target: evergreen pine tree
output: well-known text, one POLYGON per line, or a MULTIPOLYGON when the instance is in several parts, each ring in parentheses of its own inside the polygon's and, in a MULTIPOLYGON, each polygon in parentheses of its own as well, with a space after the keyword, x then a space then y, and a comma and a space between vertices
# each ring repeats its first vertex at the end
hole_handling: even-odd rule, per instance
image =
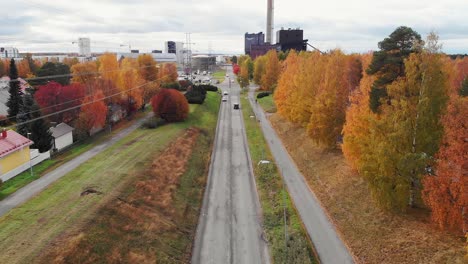
POLYGON ((405 74, 404 61, 411 53, 419 51, 421 40, 421 36, 410 28, 409 27, 401 26, 391 33, 389 37, 378 43, 380 50, 373 53, 373 59, 366 72, 371 75, 376 75, 377 77, 373 84, 369 93, 370 94, 369 107, 375 113, 379 112, 379 108, 381 104, 381 99, 388 97, 386 86, 397 80, 398 77, 403 77, 405 74))
POLYGON ((18 73, 14 59, 11 59, 10 66, 10 72, 9 76, 10 80, 9 87, 9 92, 10 96, 6 104, 8 108, 8 116, 12 121, 16 121, 16 117, 18 113, 22 103, 21 92, 20 87, 20 83, 18 79, 18 73))
POLYGON ((33 118, 32 115, 32 107, 36 104, 31 94, 27 93, 23 95, 22 102, 18 113, 16 117, 17 125, 17 132, 26 137, 28 132, 31 132, 31 128, 30 130, 31 124, 29 123, 25 123, 33 118))
POLYGON ((44 118, 40 118, 41 114, 39 107, 33 99, 33 103, 31 107, 31 119, 38 119, 31 123, 30 127, 31 133, 31 139, 34 143, 31 148, 39 149, 39 152, 42 153, 47 151, 51 149, 52 145, 53 139, 52 135, 50 131, 50 126, 48 122, 46 122, 44 118))

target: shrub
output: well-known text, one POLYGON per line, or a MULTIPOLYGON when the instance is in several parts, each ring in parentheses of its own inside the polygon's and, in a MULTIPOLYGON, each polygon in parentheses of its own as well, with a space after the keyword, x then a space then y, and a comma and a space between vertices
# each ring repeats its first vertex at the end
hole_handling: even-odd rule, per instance
POLYGON ((180 90, 183 91, 187 91, 189 87, 193 85, 191 81, 187 80, 180 80, 179 82, 180 90))
POLYGON ((148 119, 140 126, 143 128, 154 129, 161 126, 165 124, 166 122, 165 120, 158 117, 152 117, 148 119))
POLYGON ((269 96, 271 93, 269 92, 261 92, 257 94, 257 99, 258 99, 269 96))
POLYGON ((186 97, 189 104, 203 104, 204 101, 206 97, 206 91, 202 85, 195 85, 197 86, 192 86, 192 89, 189 91, 185 93, 185 97, 186 97))
POLYGON ((216 92, 218 91, 218 87, 217 87, 213 85, 209 85, 204 84, 200 85, 196 85, 202 88, 206 91, 211 91, 216 92))
POLYGON ((168 122, 176 122, 185 120, 187 118, 189 111, 189 106, 187 100, 183 94, 176 90, 172 89, 164 89, 164 88, 159 91, 159 93, 152 98, 151 102, 155 116, 163 119, 168 122))
POLYGON ((171 82, 167 83, 163 83, 161 86, 162 88, 173 89, 180 90, 181 88, 181 87, 179 83, 180 82, 171 82))

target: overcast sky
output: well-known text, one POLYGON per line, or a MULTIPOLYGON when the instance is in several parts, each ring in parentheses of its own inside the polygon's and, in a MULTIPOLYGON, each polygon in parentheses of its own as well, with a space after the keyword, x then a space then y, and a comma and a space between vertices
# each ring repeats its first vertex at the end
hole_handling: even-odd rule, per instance
MULTIPOLYGON (((143 51, 162 49, 166 40, 185 41, 185 32, 192 32, 193 51, 202 53, 211 50, 218 53, 243 53, 244 32, 265 32, 266 22, 266 0, 101 0, 0 0, 0 46, 15 46, 22 52, 57 51, 78 52, 78 46, 71 43, 80 37, 90 37, 92 51, 126 51, 129 47, 120 47, 121 44, 130 45, 132 49, 143 51)), ((304 37, 313 45, 322 50, 340 48, 346 52, 364 52, 377 49, 377 43, 390 34, 396 27, 403 25, 411 27, 424 37, 432 30, 438 32, 445 53, 468 53, 468 0, 330 0, 324 1, 302 0, 275 0, 275 31, 281 28, 300 28, 304 30, 304 37)))

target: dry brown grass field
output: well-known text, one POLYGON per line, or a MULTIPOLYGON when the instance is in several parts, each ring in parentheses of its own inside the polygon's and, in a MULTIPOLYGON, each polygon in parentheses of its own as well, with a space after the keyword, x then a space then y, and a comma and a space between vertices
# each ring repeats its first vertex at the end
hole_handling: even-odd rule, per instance
POLYGON ((134 182, 128 185, 115 199, 110 201, 97 213, 97 217, 77 230, 65 233, 50 243, 40 257, 40 263, 94 263, 98 262, 115 263, 155 263, 156 249, 167 248, 166 251, 183 251, 178 259, 172 259, 171 263, 186 262, 190 256, 190 247, 185 249, 176 248, 170 249, 175 245, 168 245, 164 239, 166 235, 176 236, 182 234, 190 237, 192 232, 179 223, 184 221, 189 208, 177 208, 174 204, 174 197, 179 185, 180 178, 185 172, 199 133, 199 129, 188 129, 185 133, 169 146, 162 154, 155 157, 151 167, 144 173, 135 178, 134 182))
POLYGON ((307 180, 310 187, 319 199, 322 205, 331 217, 341 236, 352 252, 361 263, 465 263, 463 257, 465 253, 465 238, 438 230, 429 222, 429 214, 427 210, 419 209, 400 215, 381 211, 375 205, 365 182, 348 167, 340 150, 328 151, 318 148, 306 134, 304 129, 287 121, 277 114, 270 115, 270 120, 296 164, 307 180))

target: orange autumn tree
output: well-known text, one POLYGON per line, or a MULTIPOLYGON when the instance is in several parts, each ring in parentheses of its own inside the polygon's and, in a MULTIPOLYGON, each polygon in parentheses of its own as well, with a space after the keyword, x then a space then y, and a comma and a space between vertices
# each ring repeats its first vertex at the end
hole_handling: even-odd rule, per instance
POLYGON ((93 80, 98 76, 98 67, 96 63, 97 62, 91 61, 90 62, 86 62, 74 64, 70 69, 73 75, 72 82, 75 82, 80 83, 85 85, 89 83, 93 80))
POLYGON ((121 62, 120 70, 118 73, 118 77, 117 86, 122 93, 124 99, 126 99, 129 104, 129 109, 127 109, 130 113, 135 111, 141 107, 143 103, 143 91, 142 87, 144 83, 144 81, 140 76, 138 72, 138 63, 135 59, 129 58, 124 58, 121 62))
POLYGON ((270 50, 266 55, 265 71, 262 77, 261 84, 261 90, 272 91, 274 91, 276 87, 279 78, 280 72, 280 65, 277 54, 276 50, 270 50))
MULTIPOLYGON (((297 53, 293 49, 290 53, 284 63, 284 70, 281 75, 279 79, 277 88, 274 93, 274 101, 276 105, 278 113, 282 116, 290 120, 292 119, 291 114, 295 105, 294 98, 297 93, 297 87, 294 80, 296 75, 299 71, 300 58, 297 53)), ((255 77, 255 75, 257 72, 257 67, 264 67, 262 66, 257 66, 258 64, 264 62, 259 62, 260 57, 255 60, 255 67, 254 79, 259 77, 255 77)))
POLYGON ((158 69, 156 66, 156 62, 150 54, 144 54, 137 57, 139 69, 138 70, 140 76, 142 80, 144 80, 146 84, 142 88, 143 95, 143 99, 144 103, 148 103, 150 100, 157 92, 161 88, 158 82, 158 69))
POLYGON ((375 114, 369 109, 369 93, 376 77, 366 73, 365 69, 367 69, 372 60, 372 54, 367 54, 362 56, 362 64, 363 68, 362 72, 363 76, 357 89, 352 92, 349 99, 350 104, 346 111, 346 121, 343 127, 343 139, 342 150, 347 162, 354 170, 358 170, 364 166, 364 154, 368 152, 368 148, 371 147, 368 142, 368 138, 371 133, 370 130, 370 119, 372 119, 375 114))
POLYGON ((188 102, 186 98, 183 94, 178 91, 174 89, 169 89, 163 88, 152 98, 151 102, 153 109, 154 114, 158 117, 162 118, 168 122, 177 122, 184 121, 188 116, 189 110, 189 106, 188 102))
POLYGON ((78 118, 77 125, 79 129, 88 133, 94 128, 101 128, 105 125, 107 114, 107 108, 104 101, 104 95, 101 90, 97 90, 94 95, 95 96, 90 96, 86 97, 82 103, 81 111, 78 118))
POLYGON ((466 118, 468 115, 468 98, 460 95, 458 92, 460 86, 456 86, 451 90, 447 114, 446 112, 442 120, 444 128, 444 135, 440 149, 436 156, 436 161, 434 169, 434 173, 427 175, 423 181, 423 198, 425 202, 432 210, 431 217, 433 221, 440 227, 458 232, 462 234, 468 232, 468 178, 467 174, 468 166, 468 142, 466 138, 468 134, 468 128, 466 125, 466 118))
POLYGON ((20 61, 16 63, 16 64, 18 71, 18 76, 22 78, 26 78, 30 76, 31 76, 32 73, 30 68, 29 63, 27 60, 24 59, 20 61))
POLYGON ((98 69, 101 76, 104 79, 110 80, 116 82, 119 76, 119 64, 117 60, 117 58, 115 54, 107 53, 105 54, 104 54, 98 58, 98 65, 99 65, 98 69))
POLYGON ((173 63, 166 63, 162 64, 160 69, 158 78, 162 84, 167 84, 177 82, 178 74, 176 65, 173 63))
POLYGON ((328 147, 334 147, 336 143, 337 138, 341 133, 345 119, 345 112, 347 104, 349 91, 346 77, 348 69, 347 57, 340 50, 335 50, 328 55, 322 56, 326 61, 325 68, 322 74, 322 78, 317 93, 314 97, 314 101, 310 109, 311 114, 309 122, 307 127, 307 131, 311 138, 318 144, 328 147))

